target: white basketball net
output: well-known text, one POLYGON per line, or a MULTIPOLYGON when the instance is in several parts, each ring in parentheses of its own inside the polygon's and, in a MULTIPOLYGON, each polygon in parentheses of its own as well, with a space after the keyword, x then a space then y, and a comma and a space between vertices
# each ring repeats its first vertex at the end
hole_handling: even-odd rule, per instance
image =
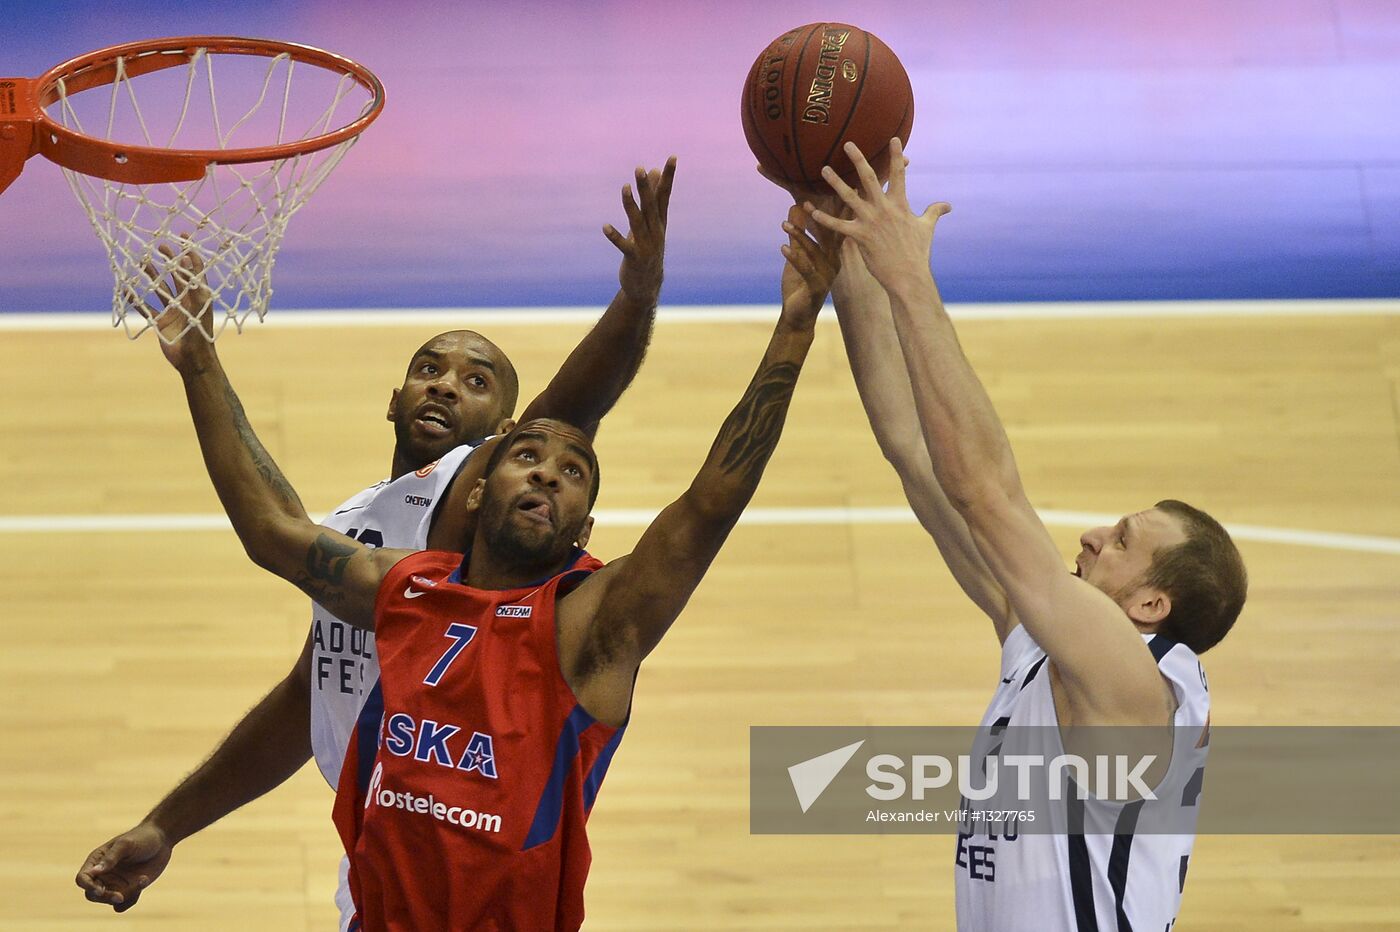
MULTIPOLYGON (((167 306, 180 308, 188 321, 182 331, 157 334, 172 343, 192 328, 212 342, 230 322, 239 332, 250 315, 264 319, 271 294, 271 271, 288 223, 344 156, 357 137, 318 151, 267 162, 211 165, 197 181, 134 185, 63 170, 106 250, 114 277, 113 327, 121 326, 132 340, 153 327, 149 316, 167 306), (193 277, 179 267, 191 253, 203 262, 203 273, 193 277)), ((272 58, 210 54, 200 48, 187 65, 130 79, 120 57, 105 109, 106 139, 174 149, 228 149, 279 144, 322 136, 361 117, 374 100, 353 77, 303 63, 296 95, 292 81, 297 64, 286 53, 272 58), (221 72, 244 77, 225 97, 257 96, 228 106, 233 119, 221 118, 215 79, 216 59, 221 72), (149 118, 138 101, 136 84, 141 82, 149 118), (357 112, 350 113, 357 103, 356 89, 367 99, 357 112), (250 67, 263 71, 259 87, 250 67)), ((79 133, 96 135, 82 125, 80 111, 91 125, 104 117, 90 106, 98 89, 69 97, 61 80, 51 117, 79 133)))

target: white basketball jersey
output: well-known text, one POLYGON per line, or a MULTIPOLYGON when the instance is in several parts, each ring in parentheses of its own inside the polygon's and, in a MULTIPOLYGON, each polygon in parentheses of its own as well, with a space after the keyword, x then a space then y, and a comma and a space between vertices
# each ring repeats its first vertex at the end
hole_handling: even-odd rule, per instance
MULTIPOLYGON (((1134 929, 1140 932, 1168 932, 1177 916, 1195 834, 1150 834, 1133 831, 1140 805, 1089 800, 1092 824, 1112 826, 1103 834, 1033 834, 1009 825, 965 826, 954 853, 958 932, 1078 932, 1134 929)), ((974 758, 1013 753, 1043 755, 1047 761, 1062 753, 1046 654, 1021 625, 1007 637, 1002 652, 1001 681, 984 716, 974 758), (1005 743, 997 739, 1004 727, 1043 726, 1008 732, 1005 743)), ((1171 684, 1178 704, 1174 719, 1172 760, 1165 776, 1152 789, 1163 805, 1187 807, 1171 823, 1194 827, 1207 751, 1209 698, 1205 675, 1198 658, 1188 647, 1159 635, 1143 635, 1163 675, 1171 684)), ((1064 803, 1074 822, 1074 802, 1064 803)), ((1078 803, 1080 824, 1082 820, 1085 803, 1078 803)))
MULTIPOLYGON (((313 603, 310 714, 311 742, 317 765, 332 789, 336 789, 351 734, 357 724, 365 700, 380 679, 373 634, 342 621, 320 605, 313 603)), ((435 505, 474 447, 463 445, 452 450, 436 462, 391 481, 386 480, 351 497, 321 523, 369 546, 424 550, 435 505)))

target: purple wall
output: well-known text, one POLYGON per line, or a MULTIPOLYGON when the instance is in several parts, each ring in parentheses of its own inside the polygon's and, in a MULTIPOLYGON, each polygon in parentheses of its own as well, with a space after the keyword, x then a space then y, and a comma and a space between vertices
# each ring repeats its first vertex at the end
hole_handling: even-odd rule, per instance
MULTIPOLYGON (((635 165, 680 155, 665 298, 668 303, 749 303, 775 300, 784 195, 755 176, 737 116, 740 84, 756 53, 780 31, 825 16, 853 19, 888 42, 910 71, 916 95, 911 198, 951 200, 956 210, 941 226, 934 266, 950 301, 1400 295, 1400 8, 1393 0, 1119 0, 1014 0, 912 4, 554 2, 512 5, 338 2, 226 2, 189 11, 151 2, 53 4, 11 0, 6 17, 19 28, 0 33, 0 73, 33 76, 70 55, 132 38, 200 32, 269 35, 341 51, 375 68, 389 90, 389 108, 290 229, 276 272, 274 307, 599 304, 615 289, 616 256, 598 228, 624 220, 617 195, 635 165)), ((110 278, 101 249, 56 167, 35 159, 0 201, 0 310, 102 310, 110 304, 110 278)))

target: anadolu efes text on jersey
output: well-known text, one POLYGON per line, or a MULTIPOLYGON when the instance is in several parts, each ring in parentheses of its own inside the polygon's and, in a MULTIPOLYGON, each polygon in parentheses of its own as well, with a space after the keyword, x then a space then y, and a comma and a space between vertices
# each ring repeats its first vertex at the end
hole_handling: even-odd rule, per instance
MULTIPOLYGON (((1169 929, 1177 917, 1193 843, 1209 741, 1209 695, 1204 671, 1194 651, 1161 635, 1143 635, 1148 648, 1176 699, 1165 774, 1151 783, 1152 798, 1117 803, 1101 791, 1110 782, 1088 771, 1078 778, 1089 785, 1070 784, 1051 810, 1062 830, 1032 832, 1015 820, 963 824, 954 853, 958 932, 1044 932, 1048 930, 1169 929), (1171 831, 1145 831, 1143 826, 1164 821, 1171 831)), ((982 720, 972 759, 982 761, 985 774, 990 758, 1052 761, 1067 759, 1052 691, 1049 657, 1022 626, 1015 627, 1003 645, 1000 683, 982 720)))
MULTIPOLYGON (((347 624, 319 605, 313 604, 311 633, 310 718, 312 750, 319 769, 332 789, 338 785, 346 748, 366 697, 378 681, 379 671, 374 634, 347 624)), ((424 550, 435 507, 474 448, 465 445, 452 450, 430 466, 371 486, 341 504, 321 523, 368 546, 424 550)))
POLYGON ((336 799, 335 820, 350 859, 350 888, 364 929, 504 928, 575 929, 583 922, 582 892, 591 858, 584 824, 623 731, 596 721, 582 709, 563 677, 556 648, 555 602, 602 564, 580 550, 568 571, 527 587, 500 591, 475 589, 461 583, 461 555, 425 551, 403 559, 385 576, 376 601, 376 638, 381 678, 368 697, 347 754, 336 799))

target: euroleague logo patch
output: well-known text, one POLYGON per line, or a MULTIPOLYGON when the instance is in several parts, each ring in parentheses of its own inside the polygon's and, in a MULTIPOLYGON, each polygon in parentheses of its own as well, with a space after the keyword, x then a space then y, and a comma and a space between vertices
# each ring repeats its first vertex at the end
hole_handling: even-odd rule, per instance
POLYGON ((498 617, 529 618, 532 613, 532 606, 528 605, 502 605, 497 607, 495 614, 498 617))
POLYGON ((415 475, 420 478, 425 477, 432 473, 441 460, 436 460, 416 471, 415 475))

